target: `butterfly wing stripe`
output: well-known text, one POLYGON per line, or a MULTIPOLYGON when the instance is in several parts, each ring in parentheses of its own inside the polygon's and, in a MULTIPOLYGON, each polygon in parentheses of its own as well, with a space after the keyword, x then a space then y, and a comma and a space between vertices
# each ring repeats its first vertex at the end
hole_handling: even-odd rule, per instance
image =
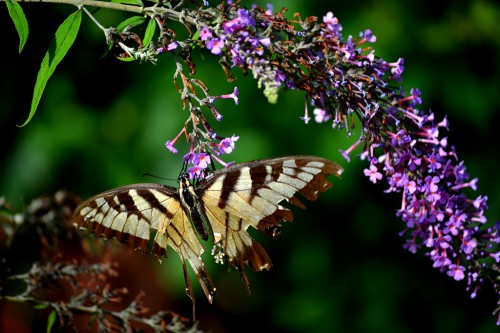
POLYGON ((221 237, 225 237, 226 232, 225 227, 227 225, 226 218, 226 213, 222 210, 217 207, 217 205, 205 204, 205 213, 208 219, 211 224, 214 235, 214 242, 217 243, 221 237))
POLYGON ((254 197, 259 189, 263 187, 266 184, 273 180, 273 166, 265 164, 263 165, 259 165, 249 168, 249 170, 247 179, 250 179, 250 183, 244 183, 249 186, 251 190, 251 196, 254 197))
MULTIPOLYGON (((105 205, 107 206, 103 206, 107 209, 103 209, 92 218, 96 221, 94 222, 100 223, 103 227, 112 229, 112 225, 115 219, 119 212, 113 209, 110 209, 108 205, 105 205)), ((88 216, 87 214, 87 218, 91 217, 90 213, 88 216)))
POLYGON ((223 175, 220 181, 217 181, 213 184, 217 186, 212 189, 218 190, 220 194, 219 198, 218 207, 224 209, 229 197, 234 189, 239 186, 237 183, 240 179, 241 174, 242 170, 237 168, 233 173, 223 175))
MULTIPOLYGON (((148 221, 145 220, 134 214, 124 218, 124 224, 123 228, 119 231, 130 236, 129 239, 133 240, 134 237, 140 238, 145 240, 149 240, 150 236, 150 227, 148 221)), ((125 214, 124 212, 120 214, 125 214)), ((119 229, 114 229, 117 230, 119 229)))
POLYGON ((284 167, 295 168, 297 168, 297 162, 296 164, 297 158, 293 156, 292 157, 286 158, 280 158, 277 160, 282 160, 282 163, 284 167))
POLYGON ((226 193, 218 201, 218 207, 222 207, 231 213, 254 222, 254 226, 266 216, 276 211, 278 202, 290 197, 298 191, 297 187, 303 187, 306 183, 287 176, 283 179, 290 183, 294 182, 296 187, 285 184, 271 182, 262 175, 262 171, 268 173, 271 169, 264 167, 259 167, 260 172, 248 167, 239 169, 237 174, 238 180, 231 173, 231 177, 224 175, 222 179, 214 182, 205 192, 203 198, 203 202, 213 204, 218 199, 214 196, 219 192, 226 193), (229 177, 232 181, 226 181, 229 177))
MULTIPOLYGON (((117 213, 113 218, 110 227, 110 229, 121 232, 123 232, 124 225, 127 220, 129 216, 129 214, 124 212, 117 212, 117 213)), ((135 234, 134 236, 145 239, 142 234, 135 234)), ((108 217, 112 214, 108 213, 107 215, 108 217)))
POLYGON ((164 233, 167 226, 173 218, 177 209, 176 208, 176 198, 157 190, 154 189, 150 191, 141 191, 137 194, 143 199, 142 204, 138 204, 137 206, 150 222, 151 228, 157 229, 160 233, 164 233))
MULTIPOLYGON (((307 162, 307 166, 315 168, 321 169, 325 167, 325 163, 321 161, 318 159, 312 159, 314 160, 310 160, 307 162)), ((333 162, 326 160, 325 160, 328 164, 332 165, 333 163, 333 162)))
POLYGON ((294 187, 288 184, 284 183, 270 182, 272 183, 267 184, 267 187, 277 193, 281 194, 287 198, 291 197, 292 196, 297 192, 297 188, 294 187))
MULTIPOLYGON (((265 216, 258 209, 248 202, 249 200, 249 194, 245 192, 234 192, 229 194, 229 198, 225 201, 224 210, 229 213, 252 220, 257 221, 263 218, 265 216)), ((216 209, 220 209, 220 199, 215 195, 217 194, 212 195, 211 193, 216 193, 209 190, 204 195, 202 199, 206 207, 207 206, 215 206, 214 211, 216 209)))
POLYGON ((251 202, 251 205, 254 207, 265 216, 272 214, 277 208, 277 203, 286 198, 271 190, 266 188, 262 188, 256 193, 259 194, 255 196, 251 202))
POLYGON ((302 180, 307 183, 309 183, 314 177, 314 175, 304 172, 302 172, 297 175, 298 180, 299 179, 302 180))
POLYGON ((292 168, 286 167, 287 168, 283 168, 283 174, 295 177, 307 183, 308 182, 312 180, 314 175, 311 174, 306 172, 301 172, 297 173, 297 170, 292 168))
POLYGON ((300 189, 304 187, 307 183, 304 181, 298 178, 289 176, 290 175, 281 174, 278 178, 278 180, 277 181, 281 183, 285 183, 292 186, 297 189, 300 189))
POLYGON ((132 236, 128 238, 138 237, 145 240, 149 240, 150 226, 146 215, 147 211, 146 206, 136 190, 131 190, 127 192, 119 193, 112 198, 112 202, 116 204, 108 210, 106 216, 102 221, 102 225, 114 230, 132 236))
POLYGON ((308 165, 309 166, 301 167, 301 169, 302 171, 315 175, 320 173, 321 171, 321 169, 320 168, 316 168, 308 165))
MULTIPOLYGON (((204 192, 202 196, 202 200, 206 206, 207 205, 215 206, 237 216, 246 218, 251 215, 256 222, 264 217, 264 214, 251 204, 253 197, 257 193, 251 194, 252 182, 247 180, 250 179, 250 168, 245 167, 229 174, 224 174, 213 182, 204 192)), ((218 221, 224 221, 224 219, 219 218, 218 221)))
MULTIPOLYGON (((195 234, 188 217, 187 216, 179 205, 173 218, 166 228, 166 234, 174 248, 180 248, 185 237, 185 241, 191 243, 192 247, 194 248, 198 242, 193 242, 193 238, 197 238, 195 234)), ((203 252, 202 250, 198 253, 200 254, 203 252)))

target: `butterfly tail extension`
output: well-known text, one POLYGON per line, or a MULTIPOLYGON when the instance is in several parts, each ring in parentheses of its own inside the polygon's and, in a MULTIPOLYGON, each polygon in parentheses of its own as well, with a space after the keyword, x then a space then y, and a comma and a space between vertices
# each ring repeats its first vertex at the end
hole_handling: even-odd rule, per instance
POLYGON ((191 299, 192 305, 192 320, 194 321, 196 317, 195 308, 196 310, 196 302, 195 297, 186 267, 186 263, 183 259, 182 264, 185 283, 185 288, 187 296, 191 299))
POLYGON ((244 270, 244 266, 248 265, 255 271, 269 270, 272 266, 271 260, 264 248, 257 242, 249 237, 250 245, 239 243, 236 247, 237 254, 225 252, 229 258, 229 264, 236 268, 249 294, 251 293, 250 284, 244 270))
MULTIPOLYGON (((199 282, 210 304, 212 304, 214 300, 216 288, 205 269, 203 265, 200 270, 196 270, 196 274, 199 282)), ((195 297, 190 280, 187 270, 186 263, 183 259, 183 272, 185 281, 186 293, 192 302, 192 316, 193 322, 196 318, 195 313, 196 304, 195 297)))
POLYGON ((255 271, 268 270, 273 266, 270 258, 264 248, 245 231, 248 227, 248 223, 232 214, 225 214, 225 225, 228 226, 223 233, 217 233, 215 239, 216 243, 221 244, 225 255, 228 259, 228 263, 238 270, 246 287, 250 293, 249 283, 243 269, 245 265, 249 266, 255 271), (224 237, 219 236, 224 234, 224 237))
POLYGON ((235 257, 232 264, 238 271, 243 282, 249 294, 251 294, 251 292, 249 280, 245 273, 244 268, 245 265, 248 265, 252 267, 253 271, 257 271, 268 270, 272 267, 272 263, 267 253, 261 245, 253 239, 251 246, 244 247, 244 254, 239 256, 235 257))

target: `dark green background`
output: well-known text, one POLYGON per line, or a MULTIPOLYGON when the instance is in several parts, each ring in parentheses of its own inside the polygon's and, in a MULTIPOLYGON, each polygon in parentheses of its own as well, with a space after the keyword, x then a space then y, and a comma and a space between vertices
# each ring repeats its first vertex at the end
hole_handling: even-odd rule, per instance
MULTIPOLYGON (((248 273, 252 287, 252 296, 247 294, 236 272, 228 272, 211 264, 207 265, 218 288, 218 301, 210 307, 199 293, 197 310, 202 328, 216 332, 265 330, 298 332, 497 332, 496 317, 491 315, 497 301, 492 290, 486 288, 475 301, 469 298, 464 282, 456 282, 431 267, 431 262, 421 253, 413 255, 402 249, 403 239, 398 236, 404 225, 394 214, 401 204, 399 195, 383 193, 384 185, 373 186, 362 173, 365 164, 354 157, 348 164, 338 152, 353 143, 356 137, 347 139, 344 131, 332 130, 329 125, 305 124, 298 118, 304 114, 302 94, 281 93, 278 105, 268 105, 252 79, 237 72, 240 104, 236 106, 230 101, 218 101, 217 106, 224 116, 222 122, 210 121, 221 136, 240 135, 235 152, 225 159, 241 162, 253 159, 296 154, 316 154, 338 161, 346 170, 342 180, 305 211, 295 210, 295 222, 285 227, 280 238, 273 240, 255 235, 264 244, 275 264, 270 272, 248 273)), ((172 82, 174 63, 169 55, 161 56, 157 65, 120 62, 111 57, 100 58, 104 51, 104 36, 85 15, 77 42, 49 82, 36 115, 27 127, 17 128, 27 117, 39 64, 57 27, 74 8, 68 6, 23 3, 30 26, 30 37, 22 55, 17 54, 17 36, 4 5, 0 6, 1 56, 0 117, 1 139, 0 193, 19 208, 37 196, 64 188, 84 197, 121 185, 154 180, 141 178, 145 172, 173 179, 178 175, 186 145, 177 145, 181 153, 174 155, 164 148, 164 143, 176 135, 187 117, 172 82)), ((405 58, 404 88, 421 88, 424 109, 432 109, 438 120, 447 115, 450 122, 449 141, 466 164, 471 175, 479 178, 479 191, 470 196, 488 195, 490 207, 487 216, 492 223, 500 216, 500 195, 498 133, 500 94, 500 26, 500 7, 493 1, 433 1, 403 2, 394 0, 337 2, 296 0, 275 2, 275 9, 287 5, 289 18, 298 10, 303 17, 314 15, 320 18, 330 10, 339 18, 345 38, 369 27, 377 37, 375 53, 390 62, 405 58)), ((172 254, 160 267, 151 258, 156 273, 149 278, 161 284, 168 296, 178 298, 176 310, 190 315, 190 301, 184 294, 181 269, 176 254, 172 254)), ((198 57, 197 76, 209 86, 213 95, 231 92, 233 85, 227 82, 215 59, 209 56, 202 60, 198 57)), ((101 11, 96 15, 106 25, 115 25, 125 18, 124 14, 101 11)), ((176 181, 161 181, 173 185, 176 181)))

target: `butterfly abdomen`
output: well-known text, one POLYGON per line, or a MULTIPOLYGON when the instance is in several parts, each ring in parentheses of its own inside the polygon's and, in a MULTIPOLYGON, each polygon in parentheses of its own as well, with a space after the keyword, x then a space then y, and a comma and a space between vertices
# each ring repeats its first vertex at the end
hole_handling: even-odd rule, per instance
POLYGON ((208 220, 205 215, 204 209, 194 188, 192 184, 191 184, 187 175, 182 175, 179 179, 180 186, 179 187, 179 194, 183 206, 191 221, 197 232, 204 241, 207 241, 209 237, 209 233, 212 234, 212 231, 208 223, 208 220))

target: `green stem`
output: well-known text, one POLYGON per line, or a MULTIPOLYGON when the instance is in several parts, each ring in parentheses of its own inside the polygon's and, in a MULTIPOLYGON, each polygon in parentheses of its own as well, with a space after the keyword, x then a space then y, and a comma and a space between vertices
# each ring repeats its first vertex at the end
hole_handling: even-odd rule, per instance
MULTIPOLYGON (((33 3, 55 3, 68 4, 73 5, 78 7, 85 6, 90 6, 94 7, 125 11, 130 12, 141 14, 146 14, 145 9, 147 8, 130 5, 102 1, 94 0, 14 0, 18 2, 33 3)), ((0 0, 1 2, 6 0, 0 0)))
MULTIPOLYGON (((155 15, 163 14, 169 19, 196 26, 196 22, 195 19, 189 16, 183 11, 177 11, 157 4, 149 7, 131 5, 95 0, 14 0, 14 1, 26 3, 57 3, 73 5, 79 8, 86 6, 116 10, 146 15, 152 17, 155 15)), ((5 2, 5 0, 0 0, 0 2, 5 2)))
POLYGON ((107 29, 101 25, 97 19, 92 15, 90 11, 84 7, 82 7, 82 9, 92 20, 104 33, 106 37, 107 40, 108 38, 108 29, 107 29))

